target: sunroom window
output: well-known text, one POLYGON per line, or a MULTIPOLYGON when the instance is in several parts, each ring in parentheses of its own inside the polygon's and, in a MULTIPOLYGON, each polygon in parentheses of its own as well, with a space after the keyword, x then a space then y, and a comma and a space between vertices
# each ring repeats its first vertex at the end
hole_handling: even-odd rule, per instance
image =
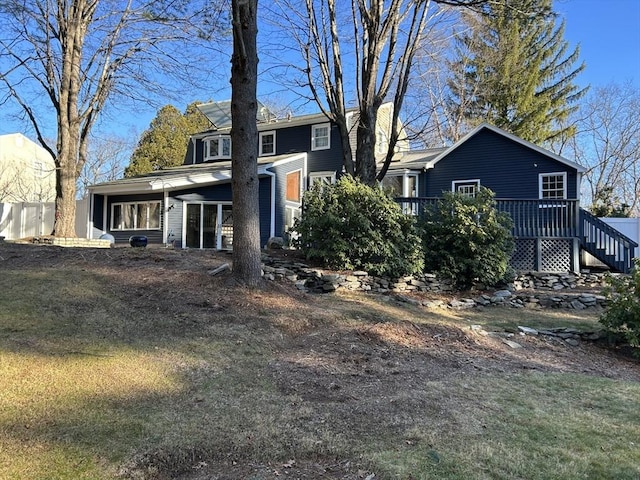
POLYGON ((204 145, 204 150, 203 155, 205 161, 223 159, 231 159, 231 140, 230 136, 218 136, 216 137, 208 138, 203 141, 204 145))
POLYGON ((397 197, 418 197, 417 184, 417 175, 412 173, 404 173, 402 174, 387 174, 383 179, 381 183, 382 187, 390 191, 392 196, 397 197))
POLYGON ((160 201, 153 201, 151 202, 140 202, 118 203, 112 204, 111 230, 149 230, 160 229, 160 201))

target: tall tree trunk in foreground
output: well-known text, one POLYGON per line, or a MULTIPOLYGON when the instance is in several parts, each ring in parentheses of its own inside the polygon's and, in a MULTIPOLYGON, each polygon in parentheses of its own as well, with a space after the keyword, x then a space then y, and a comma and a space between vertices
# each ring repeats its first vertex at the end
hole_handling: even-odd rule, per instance
POLYGON ((257 286, 261 280, 261 262, 259 212, 259 184, 257 164, 257 150, 258 138, 256 118, 257 110, 257 66, 258 62, 256 41, 257 33, 257 0, 232 0, 233 26, 232 84, 232 102, 231 106, 232 124, 232 176, 234 237, 233 242, 233 276, 236 281, 246 286, 257 286))

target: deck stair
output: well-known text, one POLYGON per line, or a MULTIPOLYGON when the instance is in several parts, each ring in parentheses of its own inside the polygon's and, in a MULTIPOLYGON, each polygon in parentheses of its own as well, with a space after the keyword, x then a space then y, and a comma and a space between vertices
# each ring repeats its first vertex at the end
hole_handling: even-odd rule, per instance
POLYGON ((638 244, 589 212, 581 208, 580 211, 581 239, 581 247, 590 254, 616 272, 623 273, 629 273, 633 265, 634 249, 638 248, 638 244))

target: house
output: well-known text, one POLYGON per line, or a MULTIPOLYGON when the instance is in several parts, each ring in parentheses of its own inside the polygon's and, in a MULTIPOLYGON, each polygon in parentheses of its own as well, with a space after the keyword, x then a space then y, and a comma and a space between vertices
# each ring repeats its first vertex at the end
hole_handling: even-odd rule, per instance
MULTIPOLYGON (((191 136, 183 166, 154 172, 149 174, 90 186, 90 237, 96 238, 105 232, 113 235, 117 243, 126 243, 131 235, 145 235, 150 243, 172 243, 178 248, 206 248, 229 249, 233 242, 233 226, 231 180, 231 134, 230 102, 219 102, 198 106, 213 124, 213 129, 191 136)), ((302 197, 304 191, 316 182, 333 183, 342 170, 342 149, 338 128, 322 114, 305 115, 276 120, 268 110, 259 107, 257 120, 259 133, 258 158, 261 245, 265 245, 271 236, 283 236, 301 213, 302 197)))
POLYGON ((52 202, 55 198, 55 163, 50 154, 41 146, 19 133, 0 135, 0 203, 47 202, 52 202))
POLYGON ((392 163, 383 182, 393 188, 407 211, 419 212, 425 203, 434 201, 446 190, 473 196, 481 186, 489 188, 495 193, 498 209, 507 212, 512 218, 515 250, 510 263, 516 270, 552 272, 579 271, 581 251, 586 251, 615 271, 627 272, 631 269, 635 242, 580 207, 580 191, 581 177, 585 170, 582 166, 489 124, 483 123, 450 147, 421 151, 408 152, 392 163))
MULTIPOLYGON (((496 192, 499 208, 509 212, 514 220, 515 252, 512 262, 517 270, 572 271, 579 269, 579 250, 589 248, 623 272, 630 260, 624 246, 625 238, 607 230, 607 240, 599 237, 604 228, 579 206, 580 183, 583 167, 490 125, 482 124, 450 147, 423 151, 410 151, 403 140, 382 184, 394 189, 406 211, 418 213, 422 204, 431 201, 451 190, 471 195, 482 185, 496 192)), ((145 235, 152 244, 172 243, 178 248, 204 248, 229 249, 233 243, 230 118, 228 101, 203 105, 199 107, 212 123, 213 129, 191 136, 184 165, 136 177, 89 186, 90 198, 89 228, 91 239, 106 233, 113 235, 117 243, 126 243, 131 235, 145 235)), ((261 245, 266 245, 269 236, 283 236, 301 213, 303 192, 316 182, 333 183, 342 172, 342 145, 337 126, 321 113, 276 119, 263 107, 258 113, 258 161, 261 245)), ((379 139, 388 138, 390 107, 385 105, 381 110, 379 139)), ((385 145, 376 145, 376 156, 382 161, 385 145)), ((355 111, 348 116, 352 126, 356 124, 355 111)))

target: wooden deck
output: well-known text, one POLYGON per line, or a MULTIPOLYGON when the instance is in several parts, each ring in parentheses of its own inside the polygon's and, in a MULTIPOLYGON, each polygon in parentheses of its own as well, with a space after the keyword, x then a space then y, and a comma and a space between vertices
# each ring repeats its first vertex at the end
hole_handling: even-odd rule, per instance
MULTIPOLYGON (((563 200, 515 199, 495 198, 497 210, 509 214, 513 222, 512 234, 515 239, 573 239, 579 241, 579 247, 590 253, 615 271, 629 273, 633 265, 634 249, 639 246, 632 240, 581 208, 577 200, 563 200)), ((419 215, 423 212, 426 206, 435 204, 442 199, 435 197, 410 198, 403 197, 397 199, 404 211, 419 215)))

